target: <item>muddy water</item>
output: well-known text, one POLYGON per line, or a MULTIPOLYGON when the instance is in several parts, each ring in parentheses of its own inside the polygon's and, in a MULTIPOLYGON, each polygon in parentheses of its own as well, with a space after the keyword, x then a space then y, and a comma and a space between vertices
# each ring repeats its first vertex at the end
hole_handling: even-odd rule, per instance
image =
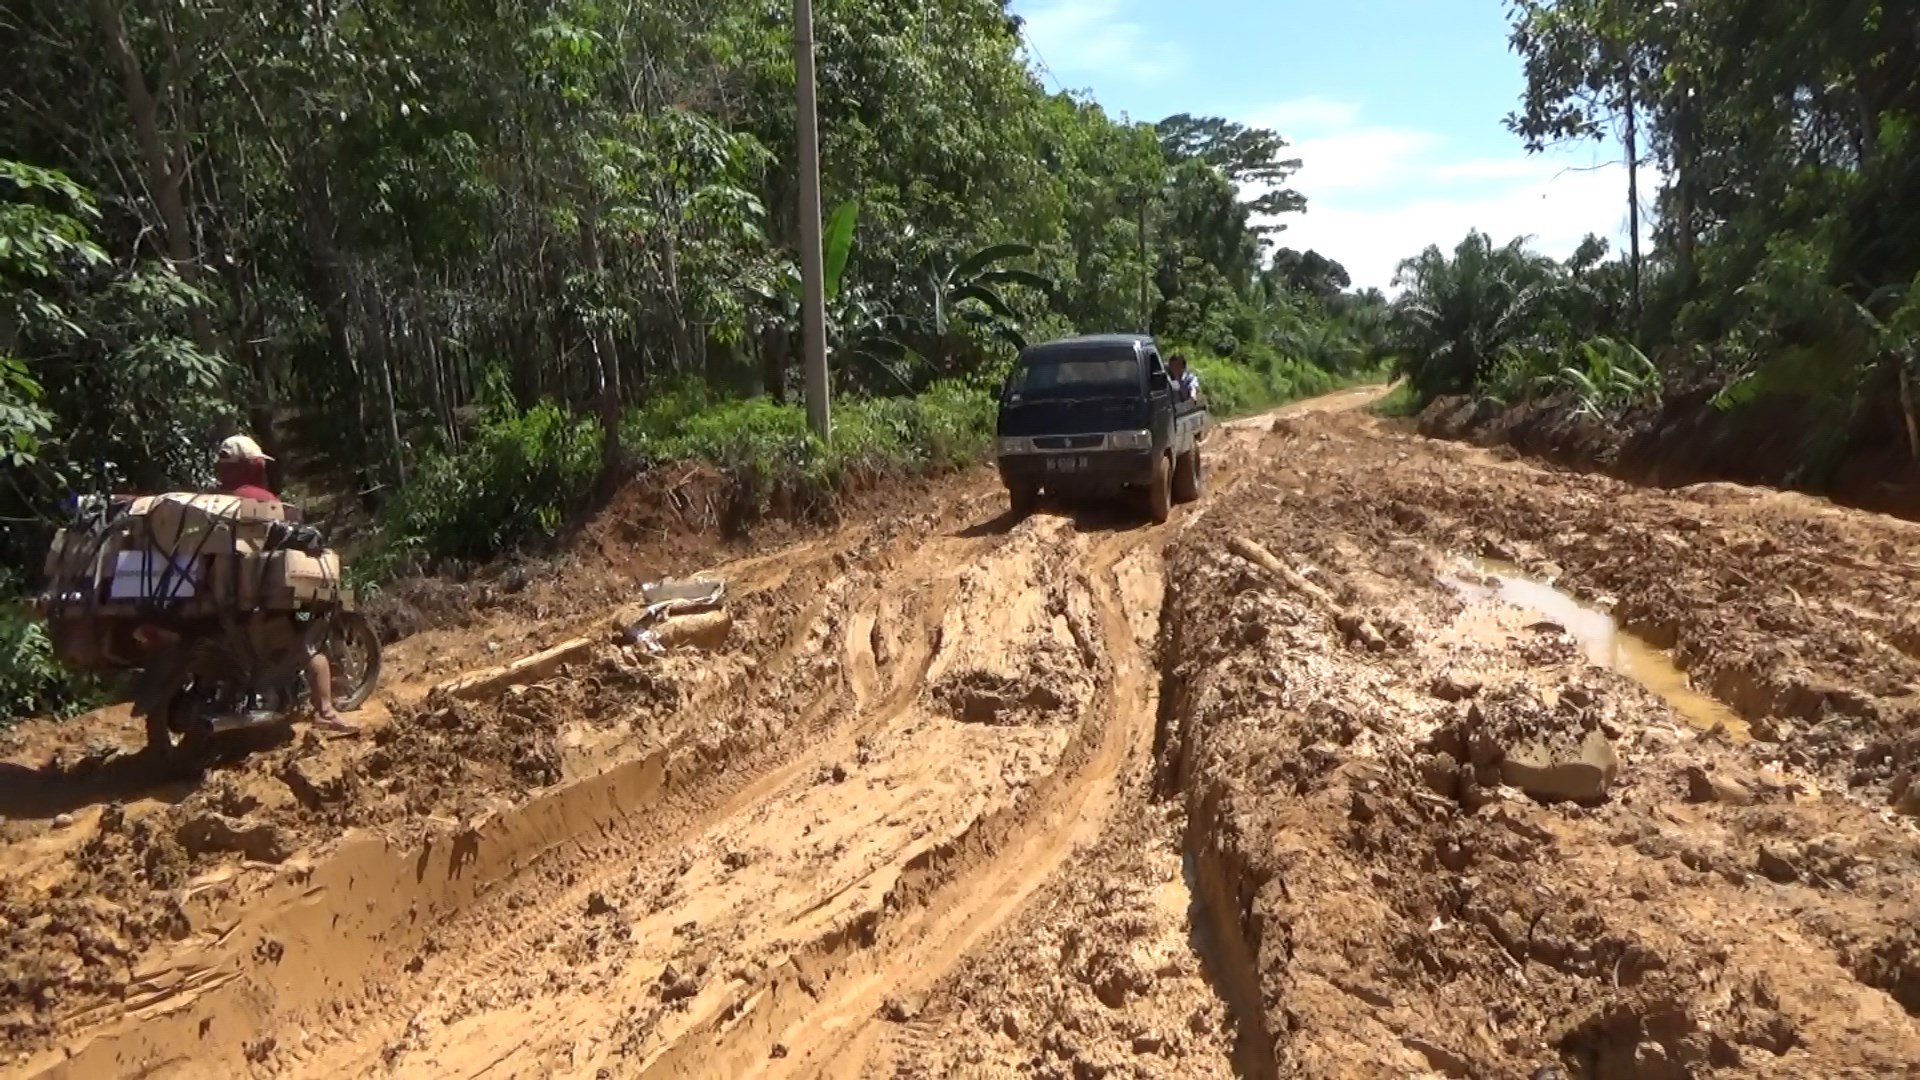
POLYGON ((1441 581, 1471 603, 1495 603, 1534 613, 1560 626, 1579 643, 1590 661, 1631 679, 1662 698, 1684 721, 1703 730, 1719 726, 1737 739, 1747 738, 1747 723, 1725 704, 1693 688, 1684 672, 1674 664, 1669 654, 1619 627, 1615 619, 1603 609, 1584 602, 1513 565, 1496 560, 1463 557, 1458 560, 1462 573, 1441 575, 1441 581))

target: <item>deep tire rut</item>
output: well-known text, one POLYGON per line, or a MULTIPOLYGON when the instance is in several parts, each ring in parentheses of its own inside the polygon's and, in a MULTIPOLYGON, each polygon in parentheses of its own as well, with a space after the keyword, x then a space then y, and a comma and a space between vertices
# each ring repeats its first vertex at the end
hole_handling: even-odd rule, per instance
MULTIPOLYGON (((704 832, 744 814, 867 729, 883 723, 907 705, 938 645, 937 615, 953 588, 954 566, 994 546, 994 538, 939 545, 898 572, 869 574, 857 600, 849 598, 852 578, 843 574, 812 600, 792 624, 786 645, 760 679, 761 690, 777 686, 811 644, 841 650, 835 676, 812 684, 791 728, 776 740, 737 756, 698 756, 683 763, 670 758, 659 764, 661 797, 657 805, 626 807, 541 855, 481 905, 463 912, 447 930, 454 941, 492 943, 455 952, 452 965, 409 963, 399 985, 373 991, 374 999, 389 1003, 372 1016, 356 1017, 350 1007, 332 1042, 311 1046, 300 1056, 322 1074, 337 1075, 349 1054, 389 1069, 404 1058, 415 1019, 525 969, 573 927, 594 896, 623 881, 646 877, 684 857, 684 845, 704 832), (861 621, 876 627, 884 599, 926 596, 905 640, 905 652, 884 669, 871 659, 862 673, 849 628, 861 621), (862 714, 857 706, 892 673, 893 684, 871 713, 862 714)), ((646 761, 621 768, 648 768, 646 761)))

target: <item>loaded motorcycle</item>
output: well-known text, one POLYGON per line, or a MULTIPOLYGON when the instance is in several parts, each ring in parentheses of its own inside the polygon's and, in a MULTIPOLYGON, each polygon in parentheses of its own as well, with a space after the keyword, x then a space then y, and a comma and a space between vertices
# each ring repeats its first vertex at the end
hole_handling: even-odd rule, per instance
POLYGON ((72 670, 102 674, 133 672, 132 712, 144 722, 149 752, 190 764, 204 759, 217 732, 282 723, 306 697, 307 659, 318 650, 329 656, 336 707, 347 712, 362 705, 377 685, 381 658, 379 639, 340 577, 340 560, 316 530, 284 504, 223 494, 176 493, 146 497, 86 496, 77 501, 70 521, 56 536, 46 559, 48 585, 38 598, 57 660, 72 670))

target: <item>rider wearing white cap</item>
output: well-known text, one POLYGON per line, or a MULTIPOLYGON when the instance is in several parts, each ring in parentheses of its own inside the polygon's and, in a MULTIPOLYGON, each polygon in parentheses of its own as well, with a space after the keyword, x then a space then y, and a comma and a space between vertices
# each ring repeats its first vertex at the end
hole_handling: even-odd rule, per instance
POLYGON ((222 491, 239 496, 267 501, 279 501, 267 485, 267 463, 272 460, 250 436, 238 434, 221 441, 216 455, 215 475, 222 491))

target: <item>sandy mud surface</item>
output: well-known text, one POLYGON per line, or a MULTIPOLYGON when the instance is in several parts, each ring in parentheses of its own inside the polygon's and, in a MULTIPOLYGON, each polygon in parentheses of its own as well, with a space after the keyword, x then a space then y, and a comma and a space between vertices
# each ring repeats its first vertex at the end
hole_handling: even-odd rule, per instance
POLYGON ((122 750, 130 724, 112 712, 12 734, 0 803, 0 1073, 23 1076, 1820 1077, 1913 1075, 1920 1058, 1920 728, 1920 544, 1914 526, 1728 484, 1657 493, 1424 438, 1364 414, 1360 391, 1211 432, 1207 494, 1155 528, 1124 508, 1055 506, 1014 521, 989 473, 957 477, 903 510, 875 510, 709 570, 729 583, 725 617, 661 655, 609 632, 624 597, 601 534, 591 582, 395 645, 392 688, 357 740, 294 733, 234 750, 197 780, 160 782, 122 750), (447 680, 559 645, 554 662, 488 682, 447 680))

